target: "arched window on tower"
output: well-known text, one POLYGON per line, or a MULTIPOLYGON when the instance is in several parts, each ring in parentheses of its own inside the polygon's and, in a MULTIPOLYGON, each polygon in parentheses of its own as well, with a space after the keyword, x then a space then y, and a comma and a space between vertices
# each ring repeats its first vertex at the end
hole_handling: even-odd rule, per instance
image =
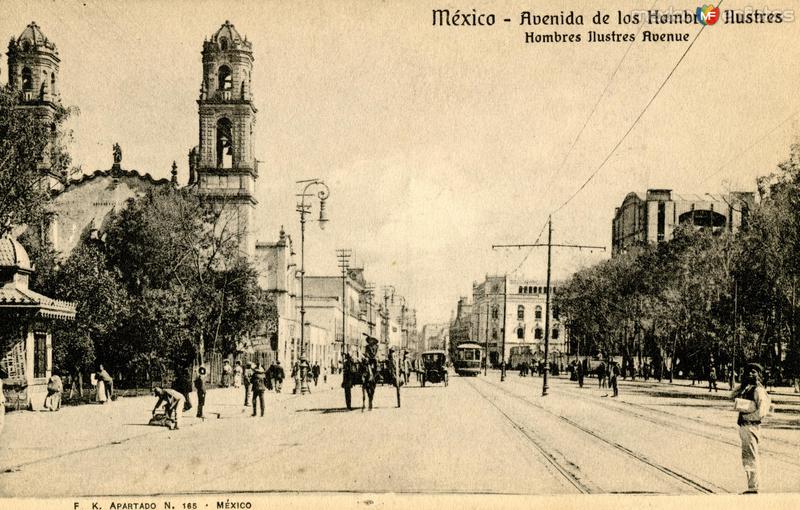
POLYGON ((220 40, 220 47, 223 51, 228 49, 228 41, 226 37, 221 37, 220 40))
POLYGON ((224 65, 219 68, 218 73, 218 90, 231 90, 233 87, 232 79, 231 70, 228 66, 224 65))
POLYGON ((218 120, 217 125, 216 145, 217 163, 217 168, 233 168, 233 149, 232 126, 231 121, 224 117, 218 120))
POLYGON ((53 73, 51 73, 50 80, 50 90, 51 94, 55 94, 56 93, 55 82, 55 74, 53 73))
POLYGON ((22 90, 27 91, 33 90, 33 86, 32 73, 29 68, 25 67, 22 71, 22 90))
POLYGON ((519 305, 517 309, 517 319, 520 320, 524 320, 525 316, 525 312, 524 307, 523 305, 519 305))
POLYGON ((535 308, 535 318, 537 319, 541 319, 542 317, 542 310, 541 306, 537 305, 535 308))

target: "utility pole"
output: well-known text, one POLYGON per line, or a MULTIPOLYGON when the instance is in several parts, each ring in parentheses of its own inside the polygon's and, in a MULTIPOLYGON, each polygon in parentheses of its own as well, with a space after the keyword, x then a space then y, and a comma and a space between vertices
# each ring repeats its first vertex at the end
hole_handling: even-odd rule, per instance
POLYGON ((373 317, 373 304, 374 292, 375 288, 373 284, 367 284, 366 289, 365 288, 366 293, 368 309, 368 318, 367 316, 368 323, 369 335, 374 337, 374 325, 375 325, 373 317))
POLYGON ((337 249, 338 264, 342 272, 342 341, 341 362, 343 363, 345 358, 346 330, 346 283, 349 267, 349 260, 352 254, 352 251, 348 249, 337 249))
POLYGON ((501 332, 502 330, 502 338, 501 361, 501 382, 505 381, 506 374, 505 351, 506 328, 507 316, 507 295, 508 291, 507 287, 508 281, 507 274, 504 274, 504 280, 503 295, 504 299, 503 304, 503 318, 501 332))
POLYGON ((605 250, 604 246, 573 245, 571 244, 552 244, 552 216, 548 217, 548 240, 547 244, 539 244, 541 243, 528 244, 493 245, 492 249, 503 248, 548 247, 547 266, 546 297, 545 316, 544 359, 545 368, 544 366, 542 396, 547 396, 548 392, 549 350, 550 326, 549 325, 550 312, 551 276, 552 259, 551 252, 553 247, 559 247, 585 249, 592 249, 605 250))
MULTIPOLYGON (((488 339, 490 311, 489 304, 488 296, 487 295, 486 312, 486 316, 485 339, 485 356, 489 357, 488 356, 488 351, 489 343, 488 339)), ((484 375, 486 376, 488 373, 488 357, 484 364, 484 375)))

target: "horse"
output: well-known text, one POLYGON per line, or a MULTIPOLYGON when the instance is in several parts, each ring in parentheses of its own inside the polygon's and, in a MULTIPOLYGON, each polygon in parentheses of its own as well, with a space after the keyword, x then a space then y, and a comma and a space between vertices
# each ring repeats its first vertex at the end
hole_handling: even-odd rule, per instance
POLYGON ((362 412, 364 411, 367 398, 369 405, 369 410, 372 410, 373 406, 373 400, 377 382, 376 365, 372 364, 365 360, 358 363, 362 389, 362 412))
MULTIPOLYGON (((377 370, 376 365, 364 360, 356 361, 354 360, 346 363, 343 372, 343 379, 342 386, 345 392, 345 400, 348 409, 352 409, 351 404, 351 388, 356 385, 360 385, 362 389, 362 413, 367 407, 372 411, 374 395, 377 384, 377 370)), ((393 369, 391 383, 397 388, 397 397, 398 407, 400 407, 399 381, 393 369)))

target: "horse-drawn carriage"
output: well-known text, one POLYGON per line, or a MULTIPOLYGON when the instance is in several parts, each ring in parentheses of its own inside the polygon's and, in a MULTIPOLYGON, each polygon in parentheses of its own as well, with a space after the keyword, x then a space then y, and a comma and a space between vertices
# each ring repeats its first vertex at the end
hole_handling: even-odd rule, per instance
POLYGON ((378 383, 393 385, 396 389, 397 407, 400 407, 400 380, 397 374, 396 364, 391 350, 387 360, 378 362, 376 355, 378 340, 372 337, 367 337, 367 343, 366 356, 360 360, 356 360, 346 353, 344 357, 342 386, 344 390, 347 409, 351 409, 352 387, 358 385, 362 386, 362 412, 366 406, 368 401, 369 410, 372 410, 375 389, 378 383))
POLYGON ((446 362, 447 360, 446 352, 442 350, 424 351, 421 356, 422 370, 422 379, 421 383, 424 388, 426 382, 433 383, 443 383, 446 387, 448 384, 448 374, 446 362))

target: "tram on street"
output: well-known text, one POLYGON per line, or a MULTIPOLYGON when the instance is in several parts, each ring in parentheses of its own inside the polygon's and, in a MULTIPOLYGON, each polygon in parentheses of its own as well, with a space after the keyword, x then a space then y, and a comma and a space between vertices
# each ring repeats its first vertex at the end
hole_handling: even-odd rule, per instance
POLYGON ((479 345, 474 343, 464 343, 457 346, 455 350, 455 358, 453 361, 454 368, 457 374, 461 376, 474 376, 480 374, 482 363, 484 356, 483 348, 479 345))

